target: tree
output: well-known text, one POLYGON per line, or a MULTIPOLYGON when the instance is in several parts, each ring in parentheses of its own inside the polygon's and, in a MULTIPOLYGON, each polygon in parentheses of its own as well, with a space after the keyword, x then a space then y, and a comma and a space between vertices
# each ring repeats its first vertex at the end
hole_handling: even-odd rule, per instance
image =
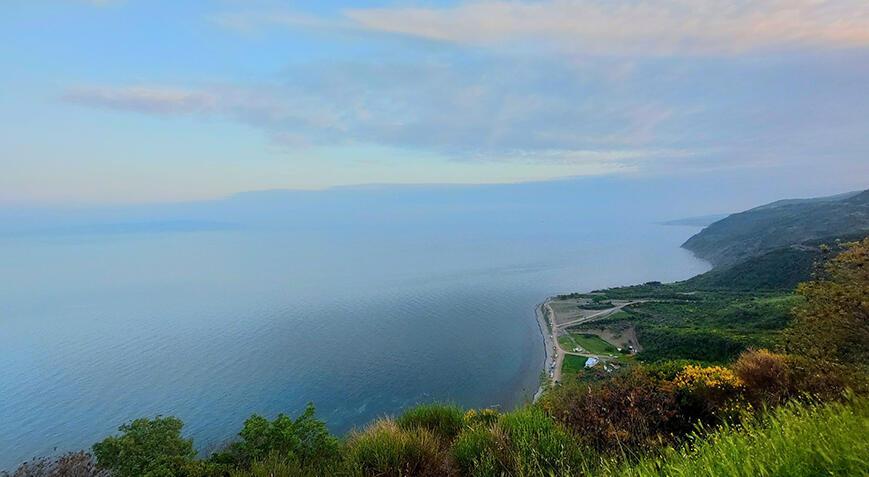
POLYGON ((109 437, 93 446, 93 452, 99 467, 110 470, 115 477, 173 477, 183 475, 184 468, 191 463, 196 454, 192 440, 181 438, 182 421, 174 417, 165 417, 157 416, 154 420, 142 418, 120 426, 121 435, 109 437))
POLYGON ((869 366, 869 288, 869 236, 861 241, 845 244, 845 250, 826 264, 822 276, 816 280, 800 284, 796 292, 805 298, 805 302, 795 309, 795 320, 786 334, 788 352, 819 360, 832 361, 846 365, 869 366))
POLYGON ((278 456, 295 460, 304 466, 314 466, 328 461, 338 454, 338 441, 328 430, 325 424, 316 418, 314 405, 309 403, 304 412, 294 420, 288 416, 280 413, 272 422, 259 415, 253 415, 246 421, 240 434, 242 441, 237 444, 236 449, 247 462, 263 459, 269 456, 278 456))

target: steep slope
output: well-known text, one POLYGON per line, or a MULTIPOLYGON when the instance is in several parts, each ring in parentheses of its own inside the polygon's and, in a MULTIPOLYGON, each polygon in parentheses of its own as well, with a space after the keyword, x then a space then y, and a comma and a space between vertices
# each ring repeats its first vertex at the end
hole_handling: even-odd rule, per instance
POLYGON ((712 224, 685 242, 682 246, 717 267, 732 266, 749 258, 759 256, 777 249, 826 237, 853 235, 869 232, 869 189, 861 192, 815 199, 779 201, 735 214, 712 224))
POLYGON ((816 263, 823 257, 819 247, 813 247, 797 245, 779 248, 748 259, 731 266, 719 267, 690 279, 684 283, 691 288, 709 290, 724 289, 750 291, 755 290, 793 290, 797 284, 810 279, 816 263))

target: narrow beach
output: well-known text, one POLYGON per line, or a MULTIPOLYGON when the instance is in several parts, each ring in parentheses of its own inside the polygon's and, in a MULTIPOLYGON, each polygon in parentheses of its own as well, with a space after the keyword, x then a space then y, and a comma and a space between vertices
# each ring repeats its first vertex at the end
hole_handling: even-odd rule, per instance
MULTIPOLYGON (((544 346, 545 356, 543 370, 548 375, 551 365, 555 359, 554 351, 555 347, 550 329, 546 319, 544 308, 550 299, 549 297, 535 307, 535 313, 538 325, 544 341, 544 346)), ((542 394, 548 380, 544 380, 540 384, 533 398, 534 402, 538 400, 542 394)))

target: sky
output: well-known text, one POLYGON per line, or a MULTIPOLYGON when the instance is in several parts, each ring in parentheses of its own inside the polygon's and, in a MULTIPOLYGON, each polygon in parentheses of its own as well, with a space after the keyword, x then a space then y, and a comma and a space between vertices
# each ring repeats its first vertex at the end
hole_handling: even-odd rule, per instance
POLYGON ((0 204, 118 204, 183 201, 222 197, 244 191, 275 189, 317 189, 356 184, 493 184, 580 177, 652 178, 684 181, 721 176, 773 185, 786 194, 817 194, 866 188, 869 176, 869 3, 864 0, 733 0, 333 1, 4 0, 0 5, 0 204))

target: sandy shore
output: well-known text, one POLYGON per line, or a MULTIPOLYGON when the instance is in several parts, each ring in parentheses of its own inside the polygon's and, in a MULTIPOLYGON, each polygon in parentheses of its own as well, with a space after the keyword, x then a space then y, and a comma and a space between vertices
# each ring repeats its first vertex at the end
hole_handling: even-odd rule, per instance
MULTIPOLYGON (((543 337, 544 341, 545 358, 544 362, 543 371, 548 375, 551 364, 554 362, 555 358, 554 351, 553 353, 554 345, 552 339, 552 335, 547 324, 544 312, 544 307, 550 298, 548 298, 542 303, 538 304, 535 308, 535 313, 540 332, 543 337)), ((545 387, 545 382, 541 382, 539 387, 534 396, 534 403, 539 399, 543 392, 545 387)))

